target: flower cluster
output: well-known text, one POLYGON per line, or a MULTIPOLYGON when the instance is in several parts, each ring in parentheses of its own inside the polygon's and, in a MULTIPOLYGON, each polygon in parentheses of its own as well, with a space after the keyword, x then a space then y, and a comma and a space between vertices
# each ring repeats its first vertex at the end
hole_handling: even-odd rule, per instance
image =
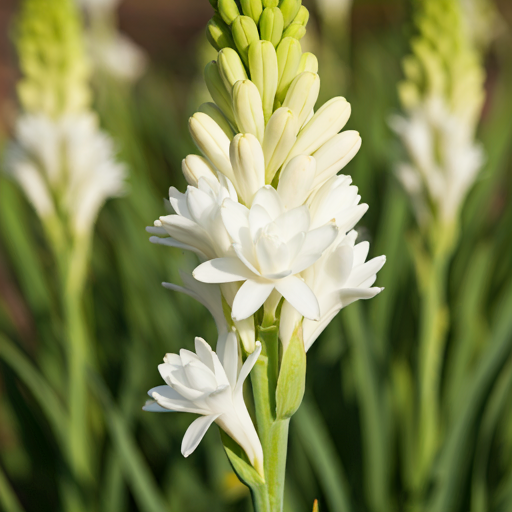
POLYGON ((402 163, 398 169, 399 177, 413 201, 419 223, 425 225, 434 220, 448 225, 454 221, 469 189, 474 182, 484 160, 483 150, 475 140, 475 132, 484 98, 483 82, 484 74, 473 42, 465 24, 461 3, 453 0, 437 0, 419 4, 416 16, 418 32, 412 43, 412 54, 404 60, 405 79, 400 85, 399 93, 406 115, 393 117, 391 126, 402 140, 409 157, 409 162, 402 163))
MULTIPOLYGON (((149 230, 152 242, 195 252, 200 262, 181 290, 198 297, 197 286, 210 286, 209 298, 201 300, 209 308, 221 329, 235 330, 247 354, 259 351, 256 338, 263 311, 279 323, 281 343, 285 352, 294 333, 302 325, 303 344, 307 350, 335 315, 352 301, 373 297, 382 290, 372 285, 386 258, 380 257, 366 262, 368 243, 355 243, 357 235, 353 228, 367 210, 349 176, 337 174, 356 154, 361 144, 359 133, 351 130, 342 131, 350 116, 351 106, 344 97, 333 98, 315 111, 320 85, 317 60, 313 54, 302 52, 299 39, 304 35, 308 14, 299 1, 286 1, 277 6, 268 6, 260 1, 242 2, 243 15, 234 1, 219 0, 217 13, 208 25, 208 38, 218 50, 218 57, 205 67, 205 81, 214 102, 203 104, 189 120, 190 134, 200 154, 187 156, 182 163, 183 173, 189 185, 183 194, 171 186, 168 199, 175 213, 160 217, 149 230), (221 297, 230 312, 225 326, 219 319, 220 303, 215 311, 211 289, 221 297)), ((163 377, 173 389, 186 398, 173 380, 163 377)), ((251 459, 251 451, 233 435, 251 459)), ((231 429, 216 420, 229 434, 231 429)), ((161 407, 167 406, 153 394, 161 407)), ((167 408, 177 410, 169 401, 167 408)), ((212 408, 208 414, 217 414, 212 408)))

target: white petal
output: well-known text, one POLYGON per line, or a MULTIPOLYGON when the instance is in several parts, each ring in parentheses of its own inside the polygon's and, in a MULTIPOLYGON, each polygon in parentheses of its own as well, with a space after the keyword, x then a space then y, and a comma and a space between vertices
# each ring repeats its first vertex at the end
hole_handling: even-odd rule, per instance
POLYGON ((247 318, 255 313, 263 304, 274 288, 274 284, 272 283, 259 282, 251 280, 247 280, 241 287, 238 292, 233 303, 232 312, 232 318, 235 320, 241 320, 247 318))
POLYGON ((221 213, 223 222, 230 236, 235 243, 244 243, 248 240, 250 240, 249 234, 249 220, 248 222, 249 211, 246 207, 230 199, 226 199, 222 204, 221 213))
POLYGON ((347 287, 358 287, 366 280, 371 276, 376 274, 383 266, 385 264, 386 258, 385 256, 380 256, 370 260, 364 264, 357 267, 352 270, 349 280, 347 282, 347 287))
POLYGON ((305 317, 314 320, 318 320, 320 316, 320 311, 318 301, 315 295, 306 283, 297 276, 291 276, 275 282, 275 287, 294 308, 305 317))
POLYGON ((206 254, 197 248, 187 244, 178 241, 170 237, 161 238, 157 236, 153 236, 148 239, 152 243, 165 246, 177 248, 184 250, 190 251, 194 253, 201 259, 207 259, 206 254))
POLYGON ((204 416, 197 418, 189 427, 186 432, 182 442, 181 450, 184 457, 188 457, 195 450, 210 426, 221 414, 211 414, 213 415, 204 416))
POLYGON ((160 413, 163 412, 174 412, 170 410, 162 407, 154 400, 147 400, 145 404, 142 409, 147 412, 156 412, 160 413))
POLYGON ((256 343, 256 347, 253 353, 250 354, 244 363, 240 371, 234 392, 234 396, 242 392, 243 388, 243 384, 252 369, 256 363, 261 352, 261 344, 258 340, 256 343))
POLYGON ((287 246, 282 240, 277 237, 261 236, 256 245, 256 252, 260 270, 262 275, 266 276, 281 273, 289 270, 290 263, 289 252, 287 246))
POLYGON ((248 219, 250 230, 250 234, 253 242, 257 240, 260 235, 261 230, 267 226, 273 220, 267 211, 263 206, 257 204, 252 206, 251 210, 250 210, 248 219))
POLYGON ((210 346, 203 338, 199 337, 195 337, 195 350, 197 355, 202 362, 213 372, 215 371, 213 359, 213 352, 210 346))
POLYGON ((235 388, 238 370, 238 341, 235 333, 231 332, 219 339, 217 350, 227 377, 231 387, 235 388), (219 353, 219 344, 222 344, 222 354, 219 353))
POLYGON ((278 229, 278 236, 287 242, 299 232, 308 232, 310 225, 310 216, 308 207, 304 205, 285 212, 275 220, 275 224, 278 229))
POLYGON ((239 258, 231 257, 224 258, 218 258, 207 261, 197 267, 193 272, 194 279, 206 283, 225 283, 241 281, 248 279, 254 275, 240 260, 239 258))
POLYGON ((284 208, 281 200, 279 195, 275 189, 269 185, 264 186, 257 193, 253 201, 253 205, 261 205, 268 213, 272 219, 275 219, 284 212, 284 208))
POLYGON ((186 412, 198 414, 204 414, 205 410, 197 406, 191 401, 185 398, 172 388, 166 385, 158 386, 148 391, 148 395, 158 402, 158 404, 165 409, 178 412, 186 412))
POLYGON ((315 157, 300 155, 292 159, 281 172, 278 185, 277 190, 282 199, 285 208, 289 210, 303 204, 313 189, 313 182, 315 177, 316 165, 315 157))
POLYGON ((238 257, 248 269, 258 276, 261 275, 259 270, 256 268, 257 264, 254 252, 254 248, 251 241, 248 245, 242 246, 244 245, 234 243, 232 247, 238 257))
POLYGON ((206 393, 210 393, 214 392, 218 389, 219 385, 212 370, 209 369, 205 364, 197 362, 192 362, 183 366, 185 371, 185 372, 192 388, 206 393))
POLYGON ((363 241, 356 245, 353 249, 354 266, 358 266, 363 264, 368 256, 370 245, 368 241, 363 241))
POLYGON ((281 312, 281 316, 279 326, 279 337, 283 345, 283 352, 285 351, 288 345, 294 331, 298 324, 302 320, 302 316, 288 301, 284 301, 282 307, 281 312))
POLYGON ((328 224, 328 225, 318 228, 307 233, 304 243, 300 252, 294 261, 292 266, 294 274, 301 272, 310 266, 318 260, 322 254, 334 241, 339 232, 337 227, 333 224, 328 224))

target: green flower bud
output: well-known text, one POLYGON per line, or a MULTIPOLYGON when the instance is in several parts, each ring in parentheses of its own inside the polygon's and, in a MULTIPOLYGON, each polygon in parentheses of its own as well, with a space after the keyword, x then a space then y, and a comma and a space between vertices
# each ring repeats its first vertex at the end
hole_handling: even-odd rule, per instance
POLYGON ((288 26, 294 19, 297 15, 301 6, 301 0, 281 0, 279 6, 279 7, 283 14, 284 22, 284 28, 288 27, 288 26))
POLYGON ((279 0, 263 0, 263 7, 265 8, 269 8, 278 7, 279 3, 279 0))
POLYGON ((262 100, 265 123, 267 122, 272 114, 275 95, 277 89, 278 77, 278 69, 277 56, 273 44, 269 41, 258 41, 251 44, 249 48, 249 66, 251 79, 258 89, 262 100))
POLYGON ((210 3, 215 10, 217 10, 218 4, 218 0, 209 0, 210 3))
POLYGON ((318 72, 318 61, 315 55, 309 52, 307 52, 302 55, 300 63, 297 72, 298 74, 306 71, 310 71, 316 73, 318 72))
POLYGON ((243 64, 237 52, 230 48, 225 48, 218 53, 218 63, 220 75, 227 90, 230 96, 231 94, 233 86, 237 81, 247 79, 248 77, 243 64))
POLYGON ((294 23, 290 24, 283 34, 283 37, 292 37, 298 40, 302 39, 306 33, 306 28, 302 25, 300 23, 292 22, 294 23))
POLYGON ((229 28, 224 22, 220 16, 216 14, 207 24, 206 35, 208 40, 213 47, 218 51, 226 47, 236 48, 229 28))
POLYGON ((275 111, 268 123, 265 130, 264 140, 262 145, 265 158, 266 170, 266 175, 265 182, 270 185, 275 175, 287 157, 297 138, 297 120, 292 110, 282 107, 275 111))
POLYGON ((305 27, 306 27, 307 24, 309 20, 309 13, 308 9, 304 6, 302 5, 299 10, 297 16, 293 19, 293 23, 298 23, 305 27))
POLYGON ((294 79, 288 90, 283 106, 292 109, 298 120, 298 126, 302 127, 310 114, 317 100, 320 88, 320 79, 318 74, 310 72, 303 72, 294 79))
POLYGON ((291 83, 297 74, 298 69, 302 55, 301 46, 298 40, 294 38, 288 37, 282 40, 277 49, 278 71, 279 80, 277 89, 276 98, 279 102, 283 101, 291 83))
POLYGON ((209 92, 213 100, 233 125, 236 125, 232 108, 231 96, 224 84, 219 72, 219 68, 216 61, 212 61, 206 65, 204 73, 205 82, 209 92))
POLYGON ((231 25, 233 22, 240 14, 238 7, 235 0, 218 0, 218 4, 217 8, 222 18, 227 25, 231 25))
POLYGON ((261 39, 272 42, 273 46, 276 47, 281 40, 284 24, 283 14, 279 8, 275 7, 269 7, 264 9, 260 19, 260 29, 261 39))
POLYGON ((258 23, 263 9, 261 0, 241 0, 241 3, 243 14, 250 17, 254 20, 257 25, 258 23))
POLYGON ((248 50, 251 43, 259 40, 259 36, 258 29, 253 19, 247 16, 238 16, 232 24, 232 33, 237 48, 244 63, 248 66, 248 50))
POLYGON ((249 80, 241 80, 236 82, 233 88, 233 109, 239 132, 246 134, 249 133, 253 135, 262 143, 265 130, 265 126, 263 113, 262 102, 258 89, 254 83, 249 80))
POLYGON ((200 105, 198 111, 206 114, 214 120, 221 128, 226 134, 230 140, 234 137, 235 133, 228 120, 218 106, 214 103, 210 102, 207 102, 200 105))

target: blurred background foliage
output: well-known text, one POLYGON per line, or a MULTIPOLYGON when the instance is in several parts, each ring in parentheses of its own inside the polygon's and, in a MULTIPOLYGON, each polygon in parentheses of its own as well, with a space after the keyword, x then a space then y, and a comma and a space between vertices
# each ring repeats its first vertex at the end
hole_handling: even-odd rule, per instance
MULTIPOLYGON (((344 172, 351 175, 370 209, 359 226, 360 238, 372 241, 372 255, 386 254, 388 259, 377 280, 387 290, 370 302, 353 304, 336 318, 308 354, 308 391, 303 405, 291 424, 286 503, 287 512, 309 511, 316 497, 322 510, 333 512, 427 510, 476 512, 512 510, 512 98, 512 4, 508 1, 464 0, 470 16, 472 4, 485 4, 496 20, 482 29, 479 15, 470 24, 486 46, 486 99, 478 135, 486 151, 486 163, 466 202, 459 246, 451 264, 447 286, 451 323, 442 376, 443 444, 434 466, 435 484, 428 494, 428 502, 418 503, 410 493, 408 447, 414 427, 415 398, 411 381, 416 365, 419 299, 407 234, 414 228, 413 213, 393 170, 404 152, 388 125, 389 116, 399 110, 397 83, 402 79, 401 60, 409 51, 411 1, 396 0, 304 0, 312 15, 302 47, 317 54, 322 85, 319 104, 337 94, 350 100, 353 112, 348 128, 360 131, 364 146, 344 172)), ((249 495, 231 471, 214 428, 189 460, 180 455, 180 443, 190 417, 177 414, 158 416, 142 413, 146 390, 160 382, 156 368, 164 353, 191 346, 195 334, 215 341, 215 325, 205 309, 188 297, 161 288, 161 281, 179 282, 178 268, 192 269, 194 261, 188 253, 149 244, 144 228, 164 212, 168 186, 185 187, 180 160, 193 149, 185 121, 208 96, 202 81, 202 68, 215 55, 203 34, 212 9, 206 0, 126 0, 119 8, 120 28, 143 48, 149 61, 141 79, 132 84, 97 66, 94 76, 94 105, 130 171, 128 195, 108 202, 98 220, 85 300, 98 371, 89 378, 94 403, 89 418, 95 441, 90 448, 96 471, 86 490, 91 511, 251 511, 249 495)), ((15 184, 2 175, 0 179, 0 507, 8 511, 64 511, 59 489, 70 477, 58 443, 58 424, 66 394, 64 340, 51 254, 45 244, 37 217, 15 184)), ((0 148, 11 136, 17 109, 14 85, 18 75, 15 53, 7 37, 19 4, 3 0, 0 11, 3 38, 0 43, 0 148)))

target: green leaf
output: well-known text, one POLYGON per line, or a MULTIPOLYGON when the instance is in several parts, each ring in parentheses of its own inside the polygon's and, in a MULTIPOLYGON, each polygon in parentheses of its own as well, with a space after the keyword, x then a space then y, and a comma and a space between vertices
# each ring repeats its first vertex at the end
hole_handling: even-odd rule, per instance
POLYGON ((306 368, 306 356, 302 334, 302 325, 294 333, 284 353, 279 374, 276 392, 276 409, 277 419, 286 419, 291 417, 297 410, 302 402, 305 390, 306 368))

